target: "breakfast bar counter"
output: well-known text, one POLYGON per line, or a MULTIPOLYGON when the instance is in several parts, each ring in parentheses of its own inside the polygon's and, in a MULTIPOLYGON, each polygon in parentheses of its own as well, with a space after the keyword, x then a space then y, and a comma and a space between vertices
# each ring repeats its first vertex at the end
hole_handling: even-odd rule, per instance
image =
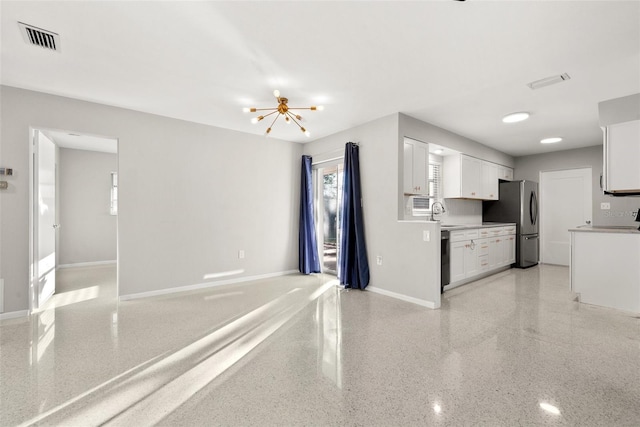
POLYGON ((570 281, 572 291, 579 294, 579 302, 618 309, 640 314, 640 232, 634 227, 605 227, 591 226, 570 229, 571 237, 571 250, 570 281))

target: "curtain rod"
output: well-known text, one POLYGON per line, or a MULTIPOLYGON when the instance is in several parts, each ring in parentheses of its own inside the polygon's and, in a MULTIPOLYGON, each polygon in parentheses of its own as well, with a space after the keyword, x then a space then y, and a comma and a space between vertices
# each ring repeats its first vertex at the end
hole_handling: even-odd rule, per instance
MULTIPOLYGON (((312 162, 312 166, 318 165, 321 164, 326 163, 337 160, 344 159, 344 155, 342 156, 336 157, 316 162, 312 162)), ((354 143, 353 142, 351 143, 359 147, 359 143, 354 143)), ((338 151, 342 149, 336 149, 338 150, 334 150, 334 151, 338 151)), ((323 153, 326 154, 328 153, 323 153)))
POLYGON ((332 158, 324 160, 323 160, 316 162, 312 162, 312 166, 321 164, 331 162, 337 160, 344 159, 344 156, 341 156, 332 158))

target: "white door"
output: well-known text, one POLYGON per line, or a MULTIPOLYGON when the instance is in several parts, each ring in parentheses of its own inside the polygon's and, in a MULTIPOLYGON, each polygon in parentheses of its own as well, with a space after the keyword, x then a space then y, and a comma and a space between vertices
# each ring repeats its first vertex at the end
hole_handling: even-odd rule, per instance
POLYGON ((541 212, 540 219, 541 259, 542 263, 568 266, 570 261, 570 234, 567 229, 591 223, 592 215, 592 168, 577 169, 541 172, 540 177, 540 208, 541 212))
POLYGON ((34 252, 33 287, 34 292, 33 299, 33 309, 41 308, 44 304, 55 292, 56 262, 56 231, 58 226, 56 222, 56 145, 40 131, 36 131, 34 145, 34 203, 34 237, 33 248, 34 252))

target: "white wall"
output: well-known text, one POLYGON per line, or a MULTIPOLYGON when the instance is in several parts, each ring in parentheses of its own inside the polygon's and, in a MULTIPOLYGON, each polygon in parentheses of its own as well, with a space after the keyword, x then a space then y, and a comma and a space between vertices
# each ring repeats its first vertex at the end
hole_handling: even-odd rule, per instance
POLYGON ((344 147, 347 142, 355 142, 360 144, 360 152, 363 210, 368 257, 371 274, 370 288, 408 298, 425 305, 435 307, 440 307, 440 268, 439 261, 440 239, 434 222, 398 222, 398 197, 402 195, 399 166, 402 160, 403 141, 398 134, 398 114, 394 114, 304 145, 305 154, 311 155, 315 161, 331 158, 344 153, 344 147), (431 242, 423 242, 423 230, 430 231, 431 242), (376 265, 376 256, 383 256, 383 266, 376 265))
POLYGON ((599 145, 590 147, 519 157, 515 158, 515 168, 514 177, 519 180, 524 179, 540 182, 540 172, 587 167, 592 167, 593 218, 593 225, 635 225, 632 214, 640 208, 640 196, 616 197, 604 195, 600 187, 600 175, 603 170, 603 147, 599 145), (610 203, 611 210, 600 210, 601 201, 610 203))
POLYGON ((59 202, 58 220, 61 225, 59 232, 58 265, 116 260, 117 217, 110 215, 111 172, 117 172, 117 154, 75 149, 60 148, 58 164, 59 190, 57 198, 59 202))
POLYGON ((120 296, 203 283, 205 275, 243 269, 242 277, 297 269, 297 247, 300 159, 302 148, 298 144, 114 107, 3 86, 0 90, 2 123, 0 149, 3 167, 13 167, 15 172, 9 189, 0 192, 1 220, 0 263, 5 284, 5 312, 28 309, 28 235, 29 153, 28 140, 30 127, 67 130, 79 133, 119 139, 119 276, 120 296), (240 261, 236 255, 239 249, 245 249, 246 258, 240 261))

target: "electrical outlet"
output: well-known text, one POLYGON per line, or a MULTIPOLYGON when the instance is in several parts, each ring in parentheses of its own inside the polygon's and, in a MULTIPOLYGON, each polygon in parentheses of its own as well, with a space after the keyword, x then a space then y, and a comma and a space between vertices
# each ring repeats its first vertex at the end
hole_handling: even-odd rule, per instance
POLYGON ((430 231, 428 230, 423 230, 423 241, 428 242, 430 241, 430 231))
POLYGON ((610 203, 608 202, 602 202, 600 205, 600 209, 603 210, 610 210, 610 203))
POLYGON ((376 262, 379 266, 383 265, 383 260, 382 256, 377 256, 376 258, 376 262))
POLYGON ((238 253, 238 258, 240 259, 244 259, 245 257, 245 251, 243 250, 239 250, 238 253))

